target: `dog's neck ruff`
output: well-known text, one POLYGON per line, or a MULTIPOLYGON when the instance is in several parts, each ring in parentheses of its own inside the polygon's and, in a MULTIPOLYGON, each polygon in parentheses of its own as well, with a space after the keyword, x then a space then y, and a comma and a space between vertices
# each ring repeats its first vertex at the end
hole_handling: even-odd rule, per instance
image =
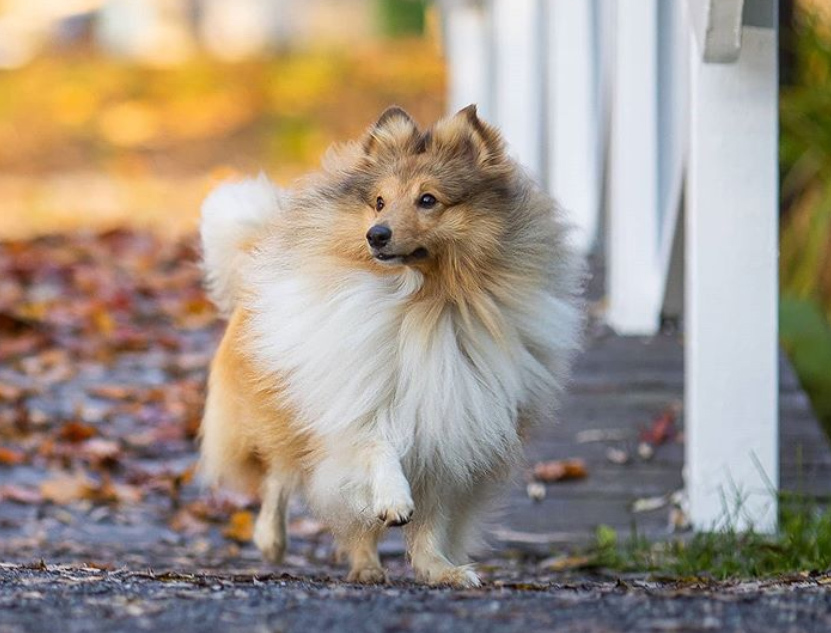
POLYGON ((308 431, 326 441, 337 442, 356 437, 385 438, 393 443, 409 471, 435 467, 458 479, 467 479, 480 470, 492 470, 519 452, 518 417, 521 409, 539 409, 540 400, 556 398, 563 386, 556 368, 547 361, 574 346, 574 340, 556 340, 556 332, 577 330, 563 325, 580 319, 572 305, 540 290, 528 297, 521 310, 501 308, 501 340, 497 340, 486 324, 448 304, 418 300, 423 281, 421 274, 408 268, 393 276, 346 269, 327 271, 326 279, 287 268, 256 268, 247 307, 252 317, 252 355, 265 371, 279 376, 284 389, 282 396, 308 431))

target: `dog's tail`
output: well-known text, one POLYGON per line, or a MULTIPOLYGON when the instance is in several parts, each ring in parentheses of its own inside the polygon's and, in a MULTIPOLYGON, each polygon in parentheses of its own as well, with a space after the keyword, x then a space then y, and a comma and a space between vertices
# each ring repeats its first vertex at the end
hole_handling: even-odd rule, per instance
POLYGON ((240 289, 238 274, 248 256, 254 241, 273 217, 279 212, 284 195, 264 174, 256 178, 222 184, 212 191, 204 201, 201 210, 200 231, 203 255, 203 265, 208 293, 211 299, 224 315, 230 315, 239 298, 240 289))

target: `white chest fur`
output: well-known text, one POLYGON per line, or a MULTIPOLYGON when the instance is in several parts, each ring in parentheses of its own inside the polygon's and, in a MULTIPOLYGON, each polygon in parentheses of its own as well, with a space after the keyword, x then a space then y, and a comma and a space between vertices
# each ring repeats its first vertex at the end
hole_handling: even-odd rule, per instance
POLYGON ((479 324, 464 324, 449 306, 438 314, 425 314, 407 300, 420 288, 421 274, 409 270, 400 276, 379 276, 364 272, 346 272, 322 282, 293 272, 277 273, 273 270, 256 275, 251 300, 255 353, 267 369, 283 376, 287 398, 303 423, 316 434, 336 440, 360 430, 391 440, 408 469, 438 466, 457 478, 465 478, 475 470, 490 468, 517 450, 517 415, 521 406, 556 380, 529 349, 542 346, 552 335, 545 333, 546 318, 535 319, 532 312, 540 312, 541 305, 532 305, 528 314, 510 316, 506 339, 499 344, 479 324))

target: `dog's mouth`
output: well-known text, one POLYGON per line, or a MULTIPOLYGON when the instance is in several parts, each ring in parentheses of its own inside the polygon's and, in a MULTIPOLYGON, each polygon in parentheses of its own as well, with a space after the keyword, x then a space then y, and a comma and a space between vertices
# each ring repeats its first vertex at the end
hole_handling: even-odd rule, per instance
POLYGON ((425 259, 428 255, 427 249, 423 247, 418 247, 412 252, 403 254, 401 253, 391 253, 373 249, 372 254, 377 261, 385 263, 402 263, 404 264, 425 259))

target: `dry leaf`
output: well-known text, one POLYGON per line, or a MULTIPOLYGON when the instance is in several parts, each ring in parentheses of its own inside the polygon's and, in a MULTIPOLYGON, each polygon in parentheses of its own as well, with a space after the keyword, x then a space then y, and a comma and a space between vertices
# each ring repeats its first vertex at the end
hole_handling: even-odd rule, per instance
POLYGON ((64 475, 42 482, 40 486, 40 492, 44 500, 51 502, 58 505, 64 505, 78 501, 87 497, 89 489, 94 485, 92 481, 84 475, 72 475, 68 476, 64 475))
POLYGON ((112 465, 116 463, 121 455, 121 448, 118 442, 101 438, 94 438, 85 441, 79 449, 80 454, 94 464, 99 465, 112 465))
POLYGON ((628 463, 629 459, 629 454, 625 450, 613 447, 609 447, 606 451, 606 459, 610 462, 618 465, 622 465, 628 463))
POLYGON ((15 465, 23 463, 27 456, 21 451, 4 447, 0 447, 0 464, 5 465, 15 465))
POLYGON ((582 569, 591 566, 593 562, 592 558, 585 556, 571 556, 563 555, 545 559, 539 563, 539 567, 543 570, 556 572, 582 569))
POLYGON ((37 504, 43 501, 41 494, 36 490, 12 484, 7 484, 0 487, 0 499, 23 504, 37 504))
POLYGON ((550 483, 585 478, 588 474, 585 462, 581 459, 569 459, 567 460, 555 460, 537 463, 534 467, 533 472, 533 476, 535 480, 546 483, 550 483))
POLYGON ((253 514, 249 511, 242 510, 233 513, 231 517, 228 525, 223 531, 223 536, 240 543, 245 543, 251 540, 253 536, 254 523, 253 514))
POLYGON ((94 436, 97 432, 96 427, 76 421, 72 421, 64 425, 59 432, 58 437, 63 440, 71 442, 81 442, 94 436))
POLYGON ((653 511, 665 507, 669 501, 666 495, 662 496, 648 497, 636 499, 632 505, 632 512, 637 513, 653 511))

